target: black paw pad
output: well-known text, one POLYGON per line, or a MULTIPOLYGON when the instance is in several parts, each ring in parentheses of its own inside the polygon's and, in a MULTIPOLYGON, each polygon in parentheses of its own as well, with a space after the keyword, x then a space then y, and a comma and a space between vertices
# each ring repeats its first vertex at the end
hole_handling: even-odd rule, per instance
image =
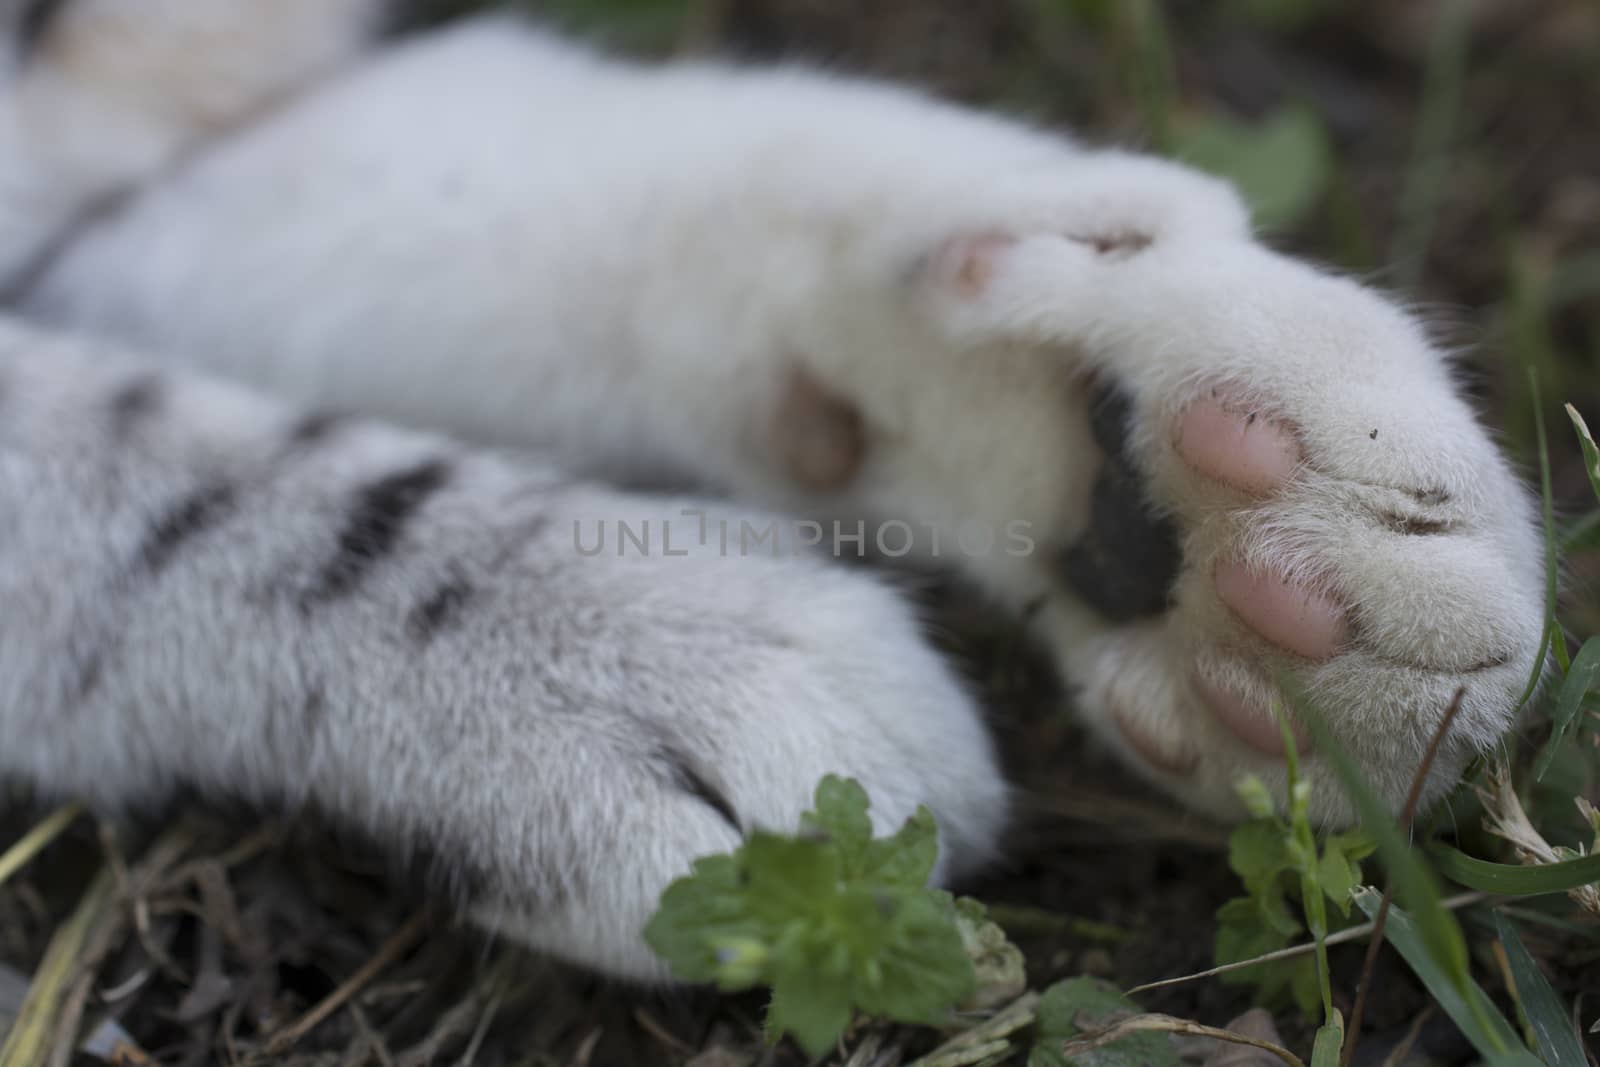
POLYGON ((1142 477, 1133 462, 1127 442, 1131 411, 1129 396, 1113 384, 1096 385, 1090 400, 1091 433, 1106 457, 1092 490, 1090 519, 1081 538, 1060 555, 1061 571, 1069 588, 1110 622, 1128 622, 1165 612, 1182 562, 1176 527, 1151 504, 1142 477))

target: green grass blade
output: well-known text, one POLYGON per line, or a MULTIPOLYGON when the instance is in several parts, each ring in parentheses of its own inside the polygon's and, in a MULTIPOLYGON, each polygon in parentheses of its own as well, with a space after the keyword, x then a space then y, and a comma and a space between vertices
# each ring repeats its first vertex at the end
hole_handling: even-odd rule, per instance
POLYGON ((1302 785, 1297 746, 1288 718, 1280 706, 1275 706, 1275 714, 1283 737, 1289 802, 1289 831, 1293 844, 1289 853, 1294 857, 1301 889, 1302 908, 1307 926, 1315 941, 1317 975, 1326 1027, 1336 1025, 1342 1032, 1343 1022, 1333 1005, 1331 973, 1328 960, 1326 940, 1328 926, 1325 893, 1320 879, 1319 856, 1309 818, 1309 783, 1302 785))
MULTIPOLYGON (((1342 784, 1356 811, 1363 828, 1371 834, 1394 887, 1396 896, 1416 918, 1407 920, 1435 973, 1453 989, 1456 999, 1465 1005, 1471 982, 1466 941, 1457 919, 1444 907, 1436 877, 1417 851, 1413 849, 1394 815, 1368 784, 1355 763, 1333 735, 1319 711, 1308 702, 1292 678, 1284 674, 1279 682, 1312 737, 1318 754, 1342 784)), ((1505 1051, 1494 1047, 1485 1051, 1505 1051)))
POLYGON ((1558 689, 1552 710, 1553 732, 1537 759, 1534 769, 1535 781, 1542 781, 1556 755, 1558 748, 1565 742, 1568 732, 1576 726, 1583 698, 1592 690, 1600 679, 1600 634, 1588 639, 1573 658, 1558 689))
POLYGON ((1545 539, 1546 591, 1545 622, 1529 679, 1515 706, 1520 710, 1534 694, 1544 673, 1551 646, 1561 646, 1557 658, 1565 660, 1564 643, 1556 616, 1558 588, 1557 541, 1553 511, 1553 495, 1537 368, 1531 365, 1527 369, 1536 433, 1537 451, 1540 465, 1543 530, 1545 539))
POLYGON ((1518 711, 1527 703, 1537 689, 1542 678, 1556 630, 1557 624, 1553 616, 1548 616, 1541 634, 1540 642, 1534 660, 1534 665, 1529 679, 1515 706, 1518 711))
POLYGON ((1539 1053, 1548 1067, 1588 1067, 1580 1036, 1575 1032, 1569 1015, 1559 997, 1524 946, 1509 919, 1496 910, 1495 919, 1498 936, 1505 951, 1521 1008, 1534 1037, 1539 1053))
POLYGON ((1466 887, 1503 896, 1532 896, 1562 892, 1600 881, 1600 853, 1553 864, 1529 865, 1508 865, 1477 859, 1449 846, 1435 845, 1429 850, 1437 868, 1445 877, 1466 887))
POLYGON ((1600 926, 1592 924, 1572 921, 1544 911, 1507 904, 1500 906, 1496 909, 1523 926, 1539 926, 1558 931, 1575 940, 1600 941, 1600 926))
POLYGON ((79 805, 74 803, 57 809, 0 854, 0 884, 4 884, 7 879, 30 862, 74 822, 85 810, 79 805))
POLYGON ((1585 461, 1585 469, 1593 491, 1600 500, 1600 448, 1596 444, 1583 418, 1573 405, 1568 403, 1565 410, 1579 437, 1581 450, 1585 461))
MULTIPOLYGON (((1469 977, 1461 984, 1443 968, 1427 944, 1419 926, 1407 912, 1391 904, 1385 927, 1385 935, 1445 1013, 1484 1057, 1496 1062, 1522 1062, 1523 1044, 1517 1033, 1478 984, 1469 977)), ((1357 891, 1355 901, 1365 914, 1375 919, 1381 903, 1380 894, 1368 887, 1357 891)), ((1537 1063, 1529 1054, 1527 1060, 1537 1063)))
MULTIPOLYGON (((1570 668, 1565 642, 1557 617, 1559 586, 1558 554, 1551 471, 1541 395, 1536 367, 1529 367, 1529 373, 1532 396, 1541 481, 1542 519, 1545 544, 1546 584, 1546 629, 1550 638, 1550 645, 1564 674, 1570 668)), ((1535 674, 1527 691, 1531 694, 1545 663, 1542 656, 1534 665, 1535 674)))

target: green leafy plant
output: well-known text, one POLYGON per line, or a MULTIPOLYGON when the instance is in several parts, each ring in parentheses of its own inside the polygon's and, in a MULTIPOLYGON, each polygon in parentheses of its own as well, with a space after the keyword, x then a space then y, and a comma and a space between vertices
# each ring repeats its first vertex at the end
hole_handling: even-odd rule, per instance
POLYGON ((1515 1031, 1472 976, 1466 934, 1441 895, 1438 875, 1421 850, 1413 847, 1407 831, 1366 781, 1354 761, 1329 730, 1322 714, 1292 687, 1288 687, 1300 720, 1306 725, 1323 760, 1337 778, 1376 845, 1376 852, 1389 876, 1397 905, 1389 906, 1382 895, 1364 887, 1355 894, 1356 904, 1375 922, 1384 921, 1383 933, 1439 1005, 1490 1064, 1500 1067, 1530 1067, 1540 1062, 1518 1038, 1515 1031))
POLYGON ((1160 1031, 1131 1034, 1097 1049, 1068 1058, 1061 1049, 1065 1042, 1084 1033, 1105 1027, 1140 1011, 1134 1003, 1109 983, 1091 977, 1077 977, 1056 983, 1041 996, 1037 1009, 1036 1039, 1027 1061, 1028 1067, 1175 1067, 1178 1061, 1177 1051, 1169 1034, 1160 1031))
POLYGON ((921 807, 893 836, 874 838, 865 790, 856 782, 828 775, 820 784, 797 837, 755 832, 733 853, 702 858, 689 875, 670 884, 644 934, 648 943, 682 981, 713 983, 726 992, 767 985, 773 991, 766 1024, 771 1039, 789 1033, 809 1054, 820 1055, 837 1040, 857 1011, 898 1021, 934 1025, 949 1024, 954 1008, 981 991, 991 998, 1022 987, 1021 956, 1003 947, 1004 937, 986 921, 981 906, 926 887, 937 857, 937 832, 932 814, 921 807))
MULTIPOLYGON (((1286 818, 1277 812, 1260 780, 1246 779, 1240 790, 1255 818, 1237 827, 1230 836, 1229 864, 1244 884, 1246 894, 1226 902, 1219 911, 1214 954, 1219 965, 1248 960, 1282 949, 1304 937, 1309 925, 1313 934, 1330 932, 1323 899, 1332 903, 1339 921, 1350 918, 1352 895, 1361 878, 1360 861, 1373 852, 1373 842, 1359 830, 1326 836, 1319 852, 1304 816, 1304 800, 1299 805, 1301 819, 1286 818)), ((1324 1000, 1327 966, 1321 957, 1301 956, 1263 963, 1223 974, 1223 982, 1254 985, 1259 1000, 1269 1003, 1289 997, 1305 1014, 1312 1014, 1324 1000)))

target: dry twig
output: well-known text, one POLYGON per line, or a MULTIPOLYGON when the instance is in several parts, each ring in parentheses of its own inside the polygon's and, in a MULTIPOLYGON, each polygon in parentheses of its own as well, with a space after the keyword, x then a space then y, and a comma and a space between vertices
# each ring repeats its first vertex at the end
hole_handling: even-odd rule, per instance
POLYGON ((388 966, 405 954, 433 923, 432 914, 425 908, 415 913, 385 941, 368 961, 320 1002, 291 1024, 274 1034, 266 1044, 265 1051, 268 1056, 281 1055, 334 1013, 388 966))
POLYGON ((1290 1051, 1272 1042, 1234 1031, 1206 1026, 1192 1021, 1159 1014, 1144 1014, 1134 1016, 1102 1029, 1066 1040, 1059 1051, 1063 1057, 1069 1060, 1134 1034, 1145 1032, 1159 1032, 1211 1038, 1261 1049, 1275 1055, 1289 1067, 1305 1067, 1304 1063, 1290 1051))

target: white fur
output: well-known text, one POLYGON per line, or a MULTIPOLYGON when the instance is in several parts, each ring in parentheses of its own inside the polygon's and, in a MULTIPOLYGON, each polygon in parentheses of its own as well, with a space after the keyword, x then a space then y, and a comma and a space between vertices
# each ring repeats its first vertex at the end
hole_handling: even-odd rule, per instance
POLYGON ((624 976, 663 976, 638 936, 663 888, 698 856, 733 847, 735 827, 677 778, 687 768, 728 804, 740 828, 793 829, 823 774, 852 775, 870 787, 876 827, 888 833, 925 803, 940 821, 942 879, 990 860, 1008 803, 993 752, 969 697, 921 637, 907 603, 871 573, 834 566, 809 553, 724 558, 717 536, 701 543, 688 522, 667 555, 576 551, 574 525, 660 523, 700 511, 713 532, 726 522, 763 526, 772 517, 692 500, 639 496, 575 484, 550 468, 466 452, 441 439, 353 423, 313 449, 283 449, 296 414, 237 388, 192 378, 164 382, 160 412, 114 449, 104 448, 106 399, 141 366, 0 323, 0 604, 0 773, 112 809, 160 803, 175 784, 295 811, 310 804, 399 851, 432 851, 475 912, 535 946, 624 976), (346 514, 349 493, 386 473, 438 455, 450 463, 450 481, 405 530, 406 543, 352 595, 306 609, 295 592, 310 588, 346 514), (232 485, 235 502, 154 575, 138 561, 155 522, 200 487, 232 485), (453 577, 475 590, 457 620, 424 643, 407 635, 405 619, 431 590, 453 577))
MULTIPOLYGON (((1285 660, 1241 627, 1216 599, 1208 576, 1217 559, 1241 558, 1309 579, 1352 606, 1358 639, 1351 649, 1302 676, 1392 803, 1399 803, 1438 715, 1464 685, 1464 711, 1429 795, 1507 728, 1540 631, 1539 554, 1525 494, 1454 389, 1444 359, 1410 318, 1373 292, 1268 251, 1251 238, 1245 210, 1227 186, 1171 163, 1099 150, 898 89, 791 69, 749 71, 699 63, 648 69, 603 59, 508 20, 487 18, 377 52, 214 141, 196 124, 181 168, 163 171, 176 152, 117 148, 123 117, 98 118, 85 131, 119 159, 82 161, 66 191, 141 178, 114 214, 88 222, 22 288, 21 313, 41 323, 92 330, 299 401, 339 405, 493 444, 539 448, 570 468, 624 479, 687 475, 759 504, 832 521, 903 519, 952 543, 960 522, 1026 523, 1038 551, 954 559, 1006 606, 1046 600, 1039 622, 1091 723, 1141 771, 1207 812, 1234 814, 1233 777, 1248 769, 1281 786, 1281 766, 1246 749, 1198 710, 1188 681, 1194 668, 1252 687, 1285 660), (1052 558, 1081 532, 1099 455, 1087 431, 1089 374, 1118 380, 1134 397, 1138 460, 1182 530, 1186 563, 1175 609, 1161 621, 1108 625, 1061 585, 1052 558), (1251 503, 1184 467, 1171 444, 1178 411, 1201 390, 1221 384, 1297 426, 1309 463, 1282 497, 1251 503), (827 493, 800 487, 774 453, 772 423, 798 368, 859 408, 868 431, 865 465, 847 485, 827 493), (1198 754, 1199 771, 1182 780, 1145 765, 1111 723, 1116 713, 1141 724, 1171 751, 1198 754), (965 286, 946 269, 950 249, 991 234, 1006 238, 981 286, 965 286), (1396 533, 1387 512, 1445 526, 1427 537, 1396 533)), ((970 745, 971 715, 927 716, 921 702, 829 688, 857 639, 827 636, 851 611, 797 615, 793 597, 776 594, 747 608, 811 644, 818 679, 751 696, 795 731, 784 775, 748 777, 749 801, 777 817, 794 810, 802 780, 846 750, 861 760, 874 794, 901 795, 894 768, 970 745), (845 724, 864 714, 883 733, 841 745, 845 724)), ((621 957, 600 932, 511 921, 538 941, 617 967, 621 957)), ((0 183, 40 171, 46 147, 13 132, 0 183)), ((0 234, 26 231, 36 217, 32 199, 0 194, 0 234)), ((910 631, 888 627, 889 661, 930 665, 910 631)), ((1349 817, 1314 759, 1321 815, 1349 817)), ((704 577, 737 601, 741 567, 724 565, 704 577)), ((626 834, 649 840, 658 812, 625 811, 626 834)))
POLYGON ((300 86, 350 59, 372 32, 382 0, 280 0, 266 5, 254 0, 143 0, 75 0, 40 41, 35 56, 19 56, 11 45, 25 3, 12 0, 0 8, 0 76, 7 80, 0 98, 0 200, 0 293, 4 292, 83 215, 163 168, 204 139, 249 119, 300 86))

